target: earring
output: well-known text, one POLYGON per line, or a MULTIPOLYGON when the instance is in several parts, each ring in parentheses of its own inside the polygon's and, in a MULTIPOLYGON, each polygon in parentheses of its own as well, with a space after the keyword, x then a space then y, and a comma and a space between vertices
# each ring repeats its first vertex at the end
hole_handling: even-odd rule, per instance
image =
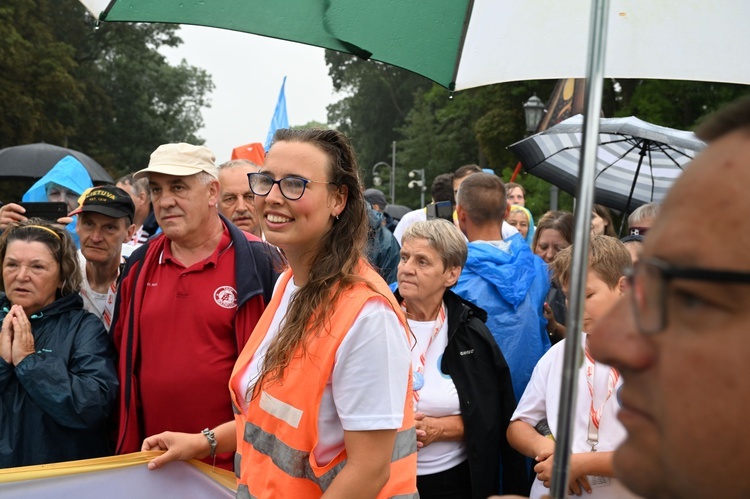
POLYGON ((338 222, 339 219, 339 215, 336 215, 335 218, 338 222))

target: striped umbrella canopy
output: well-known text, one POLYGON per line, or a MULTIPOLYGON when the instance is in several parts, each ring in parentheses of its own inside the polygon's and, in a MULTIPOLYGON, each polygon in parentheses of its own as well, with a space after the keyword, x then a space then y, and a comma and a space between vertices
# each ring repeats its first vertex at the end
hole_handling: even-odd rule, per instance
MULTIPOLYGON (((673 129, 652 124, 632 116, 623 118, 604 118, 600 120, 599 142, 596 161, 595 202, 623 212, 630 212, 645 203, 661 201, 684 168, 706 145, 691 132, 673 129)), ((526 172, 545 180, 574 196, 578 182, 583 128, 583 115, 576 115, 544 131, 513 144, 508 148, 519 158, 526 172)))

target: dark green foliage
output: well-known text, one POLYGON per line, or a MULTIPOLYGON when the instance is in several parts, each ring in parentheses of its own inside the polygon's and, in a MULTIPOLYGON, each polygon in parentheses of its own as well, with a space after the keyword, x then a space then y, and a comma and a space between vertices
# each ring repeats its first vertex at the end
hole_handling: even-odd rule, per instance
MULTIPOLYGON (((345 95, 341 100, 328 107, 328 122, 350 138, 355 148, 360 169, 367 186, 372 186, 372 166, 381 161, 391 164, 392 141, 400 139, 397 131, 404 123, 407 115, 412 108, 416 91, 430 88, 432 82, 411 72, 376 62, 364 61, 350 55, 326 50, 326 60, 334 88, 345 95)), ((397 164, 401 167, 401 158, 397 157, 397 164)), ((395 200, 400 203, 398 192, 395 200)), ((407 178, 403 172, 403 179, 407 178)))
MULTIPOLYGON (((436 175, 453 171, 462 164, 474 163, 490 169, 508 181, 518 162, 515 157, 506 147, 526 136, 523 103, 535 92, 546 102, 557 82, 553 80, 506 83, 467 90, 454 94, 435 84, 428 83, 409 73, 383 65, 358 60, 350 56, 328 52, 327 59, 335 88, 348 94, 341 101, 329 107, 329 122, 353 138, 367 187, 372 185, 371 165, 378 161, 390 162, 390 143, 397 139, 396 202, 416 208, 419 203, 419 189, 408 189, 408 171, 425 168, 427 188, 436 175)), ((681 129, 693 129, 702 118, 722 105, 750 92, 749 86, 698 82, 655 80, 606 80, 602 108, 605 116, 635 116, 656 124, 681 129)), ((549 209, 550 184, 535 177, 521 173, 515 180, 527 190, 527 205, 537 219, 549 209)), ((573 197, 560 191, 558 209, 573 211, 573 197)), ((383 168, 380 172, 386 183, 388 175, 383 168)), ((387 183, 380 188, 388 193, 387 183)))
POLYGON ((0 148, 42 141, 82 151, 99 161, 114 178, 145 166, 152 151, 162 143, 178 141, 203 142, 196 134, 203 124, 200 108, 208 106, 207 94, 214 88, 211 79, 204 71, 187 65, 171 66, 157 50, 161 46, 177 46, 182 42, 177 35, 178 26, 154 24, 105 23, 95 30, 95 22, 77 0, 4 0, 0 5, 0 148))

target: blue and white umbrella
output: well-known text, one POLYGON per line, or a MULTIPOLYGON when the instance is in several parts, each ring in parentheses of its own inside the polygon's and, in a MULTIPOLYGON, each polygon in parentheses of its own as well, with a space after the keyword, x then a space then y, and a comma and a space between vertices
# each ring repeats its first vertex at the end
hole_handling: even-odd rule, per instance
MULTIPOLYGON (((631 116, 623 118, 604 118, 600 120, 599 143, 597 148, 595 190, 594 198, 595 202, 623 212, 630 212, 642 204, 661 201, 671 186, 694 156, 706 145, 691 132, 673 129, 652 124, 631 116)), ((545 180, 574 196, 578 186, 583 127, 582 115, 576 115, 544 131, 513 144, 508 148, 519 158, 526 172, 545 180)))

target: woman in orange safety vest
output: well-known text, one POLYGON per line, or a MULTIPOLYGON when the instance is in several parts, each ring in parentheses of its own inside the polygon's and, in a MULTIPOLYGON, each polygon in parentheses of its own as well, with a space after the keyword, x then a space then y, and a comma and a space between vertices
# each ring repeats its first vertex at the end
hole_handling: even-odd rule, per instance
POLYGON ((416 441, 413 417, 410 355, 404 315, 385 283, 363 257, 368 227, 364 198, 353 149, 345 136, 334 130, 282 130, 277 131, 261 172, 248 174, 266 240, 282 250, 289 266, 277 282, 274 295, 237 361, 230 383, 236 421, 195 434, 164 433, 145 439, 143 450, 168 450, 148 464, 153 470, 169 460, 197 458, 236 449, 235 470, 238 477, 237 498, 378 497, 416 497, 416 441))

